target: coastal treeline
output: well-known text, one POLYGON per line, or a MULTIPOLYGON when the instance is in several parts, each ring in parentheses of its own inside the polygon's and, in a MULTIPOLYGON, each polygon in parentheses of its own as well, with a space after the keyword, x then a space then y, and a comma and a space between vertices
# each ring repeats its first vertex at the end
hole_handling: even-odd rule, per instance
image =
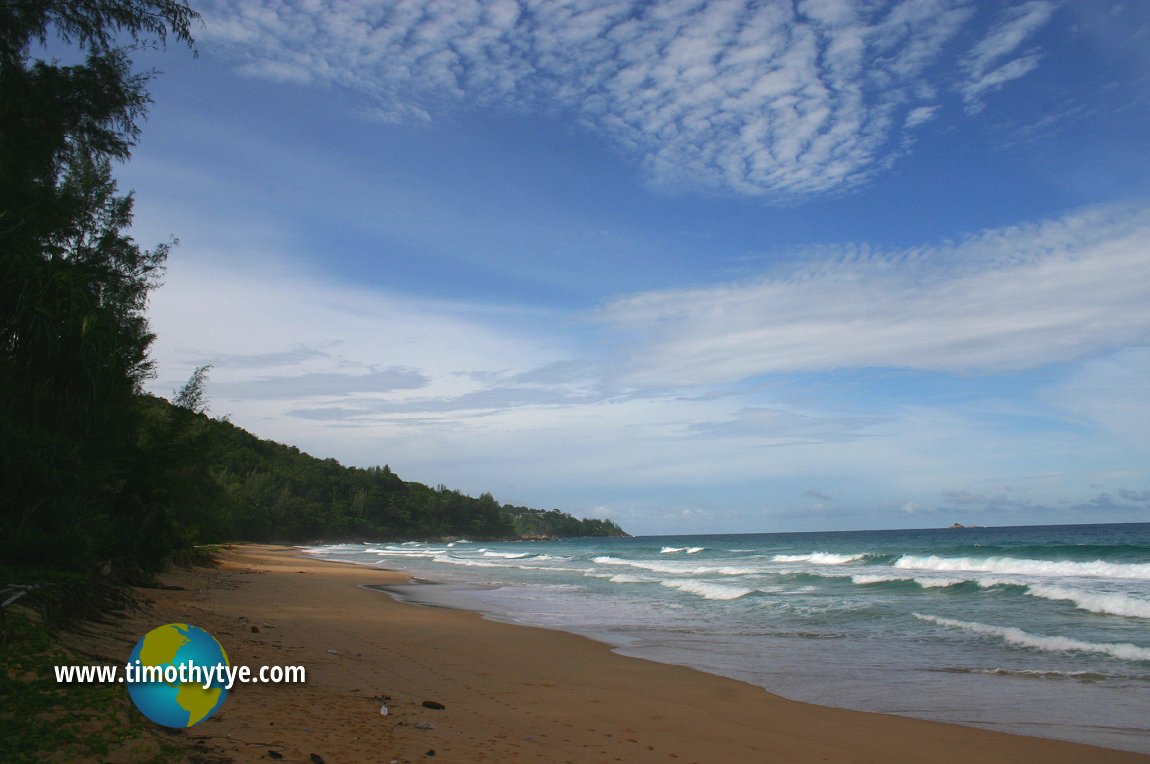
POLYGON ((0 5, 0 402, 0 559, 69 568, 103 557, 132 556, 151 566, 164 551, 167 518, 147 497, 140 466, 138 396, 152 369, 147 353, 153 339, 144 314, 148 292, 157 282, 169 245, 143 249, 126 232, 132 221, 133 198, 117 190, 112 163, 128 159, 149 100, 146 86, 151 74, 133 71, 129 54, 137 46, 162 46, 169 40, 192 46, 191 26, 198 16, 184 4, 167 0, 108 2, 27 1, 0 5), (69 64, 32 52, 46 47, 77 62, 69 64), (146 551, 148 537, 159 539, 154 553, 146 551))
POLYGON ((407 538, 454 535, 492 538, 622 532, 610 522, 576 520, 562 513, 502 507, 488 493, 474 499, 455 491, 403 481, 386 467, 354 469, 263 440, 202 413, 203 376, 193 378, 172 404, 143 394, 143 384, 154 373, 148 353, 154 338, 144 314, 149 292, 158 285, 170 244, 144 249, 130 235, 134 197, 117 189, 113 163, 128 160, 150 101, 147 85, 154 73, 133 70, 131 51, 173 43, 194 48, 191 30, 200 17, 184 3, 170 0, 31 0, 0 4, 0 567, 117 571, 125 579, 146 578, 174 554, 205 542, 224 540, 306 541, 321 538, 407 538))
POLYGON ((343 466, 337 460, 316 458, 295 447, 260 438, 227 421, 209 418, 206 414, 153 397, 141 399, 145 420, 144 437, 157 460, 156 468, 169 470, 160 483, 176 491, 168 495, 179 502, 171 507, 175 515, 188 518, 194 544, 239 538, 258 541, 305 542, 317 540, 400 539, 463 537, 474 539, 500 539, 624 535, 620 527, 609 520, 579 519, 557 509, 547 511, 499 504, 489 492, 474 498, 441 485, 436 487, 402 479, 386 465, 364 468, 343 466))

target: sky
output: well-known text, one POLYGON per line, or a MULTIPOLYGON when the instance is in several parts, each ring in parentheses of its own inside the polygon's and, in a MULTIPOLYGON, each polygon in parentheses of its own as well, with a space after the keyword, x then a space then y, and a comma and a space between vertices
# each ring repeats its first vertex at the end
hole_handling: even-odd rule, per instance
POLYGON ((1150 521, 1150 3, 799 0, 795 2, 566 0, 201 1, 196 56, 178 47, 138 54, 139 65, 156 67, 150 113, 131 161, 117 170, 121 187, 136 192, 135 237, 144 245, 179 239, 149 306, 157 374, 147 389, 168 397, 205 363, 211 412, 255 433, 352 466, 388 465, 401 477, 513 503, 613 519, 634 535, 1150 521))

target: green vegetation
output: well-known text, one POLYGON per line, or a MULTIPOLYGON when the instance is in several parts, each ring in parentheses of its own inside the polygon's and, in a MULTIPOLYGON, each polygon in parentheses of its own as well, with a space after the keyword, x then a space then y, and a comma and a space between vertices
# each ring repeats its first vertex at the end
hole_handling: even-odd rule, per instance
POLYGON ((190 25, 198 16, 184 5, 170 0, 31 1, 0 4, 0 307, 0 434, 0 558, 77 570, 102 558, 125 556, 133 568, 154 569, 173 544, 163 526, 168 520, 138 495, 138 394, 152 367, 146 357, 152 338, 143 314, 147 296, 168 253, 167 245, 144 251, 124 232, 132 220, 132 197, 118 194, 111 162, 128 158, 149 98, 145 87, 150 75, 131 71, 128 45, 163 45, 170 37, 191 46, 190 25), (84 62, 70 65, 34 58, 31 46, 62 43, 82 55, 84 62), (158 539, 155 547, 122 548, 142 536, 158 539))
POLYGON ((226 540, 278 540, 468 536, 491 538, 551 535, 619 534, 618 526, 600 521, 579 521, 562 513, 501 507, 489 493, 474 499, 455 491, 402 481, 386 467, 359 469, 308 456, 291 447, 260 440, 238 428, 204 416, 206 367, 199 368, 171 404, 142 394, 142 386, 153 370, 147 354, 153 339, 144 314, 148 292, 156 286, 169 246, 143 250, 126 232, 132 222, 132 195, 118 193, 111 163, 128 159, 149 101, 146 85, 153 74, 133 72, 129 53, 142 46, 163 46, 170 39, 192 47, 190 30, 199 15, 176 0, 31 0, 0 4, 0 401, 0 560, 10 565, 103 574, 125 581, 146 581, 172 557, 199 543, 226 540), (36 50, 64 48, 79 64, 38 58, 36 50))
POLYGON ((366 468, 345 467, 333 459, 319 459, 290 446, 260 439, 235 425, 157 398, 141 397, 139 401, 144 450, 152 461, 149 472, 155 485, 151 501, 166 504, 168 515, 181 521, 177 533, 190 544, 238 539, 284 542, 367 539, 410 539, 452 536, 487 540, 526 537, 623 535, 623 531, 611 521, 577 519, 558 510, 545 511, 501 505, 487 492, 475 499, 456 491, 402 480, 386 466, 366 468))
POLYGON ((0 730, 0 760, 10 764, 28 764, 50 761, 98 760, 173 762, 188 760, 188 741, 166 735, 133 708, 127 694, 119 684, 77 683, 62 685, 56 682, 53 665, 79 665, 87 657, 63 646, 55 633, 43 623, 23 613, 10 613, 0 618, 0 730))
POLYGON ((579 519, 557 509, 545 510, 516 506, 504 505, 503 512, 509 519, 516 535, 523 538, 576 537, 597 537, 626 535, 619 526, 612 521, 604 519, 579 519))

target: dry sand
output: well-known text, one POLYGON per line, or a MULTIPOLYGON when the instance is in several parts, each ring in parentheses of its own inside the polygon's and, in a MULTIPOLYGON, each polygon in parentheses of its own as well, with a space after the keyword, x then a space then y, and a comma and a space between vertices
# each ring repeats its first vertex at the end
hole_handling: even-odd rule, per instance
POLYGON ((145 590, 152 609, 116 626, 125 645, 161 623, 188 622, 214 633, 236 665, 303 665, 308 679, 303 685, 237 685, 216 715, 187 732, 213 753, 208 761, 267 761, 312 762, 314 753, 328 764, 351 762, 663 762, 717 764, 776 762, 1148 762, 1149 756, 886 715, 826 708, 782 699, 754 686, 684 668, 616 655, 605 645, 568 633, 487 621, 476 613, 406 604, 363 586, 407 583, 404 574, 304 558, 292 549, 243 545, 223 553, 220 568, 173 572, 164 579, 184 590, 145 590), (425 699, 444 704, 442 711, 423 707, 425 699))

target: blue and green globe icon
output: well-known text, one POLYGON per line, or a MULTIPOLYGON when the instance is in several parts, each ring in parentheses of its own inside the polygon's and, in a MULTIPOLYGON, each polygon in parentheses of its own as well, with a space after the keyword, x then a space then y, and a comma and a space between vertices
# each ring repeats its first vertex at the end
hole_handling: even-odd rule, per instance
POLYGON ((137 708, 152 721, 163 726, 178 728, 191 727, 209 718, 223 703, 228 693, 226 675, 216 666, 229 667, 227 655, 220 644, 211 634, 196 626, 182 623, 171 623, 153 629, 138 641, 129 658, 128 691, 137 708))

